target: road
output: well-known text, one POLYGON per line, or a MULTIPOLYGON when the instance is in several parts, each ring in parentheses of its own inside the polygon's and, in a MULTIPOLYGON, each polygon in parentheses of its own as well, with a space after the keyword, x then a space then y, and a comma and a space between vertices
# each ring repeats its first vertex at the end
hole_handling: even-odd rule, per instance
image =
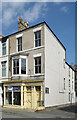
MULTIPOLYGON (((28 110, 29 111, 25 110, 20 110, 12 109, 2 108, 2 118, 75 118, 76 117, 77 109, 77 105, 71 105, 69 106, 58 108, 53 107, 55 108, 46 108, 46 110, 38 112, 31 112, 28 110)), ((1 114, 1 110, 0 112, 1 114)))

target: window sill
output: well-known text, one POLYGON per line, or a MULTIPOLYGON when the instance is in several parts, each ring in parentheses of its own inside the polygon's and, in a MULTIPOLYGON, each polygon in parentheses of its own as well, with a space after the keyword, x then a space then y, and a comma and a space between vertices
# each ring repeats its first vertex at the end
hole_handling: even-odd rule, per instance
POLYGON ((35 75, 30 75, 33 76, 44 76, 44 74, 33 74, 35 75))
POLYGON ((20 74, 16 75, 12 75, 12 77, 18 77, 21 76, 19 77, 23 76, 27 77, 28 75, 23 74, 20 74))

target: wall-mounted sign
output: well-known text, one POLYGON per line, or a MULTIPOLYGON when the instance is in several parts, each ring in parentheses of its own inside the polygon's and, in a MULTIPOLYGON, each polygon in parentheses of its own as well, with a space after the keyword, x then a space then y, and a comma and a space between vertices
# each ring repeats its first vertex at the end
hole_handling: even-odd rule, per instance
POLYGON ((9 86, 8 89, 8 91, 16 91, 20 90, 20 87, 16 86, 12 87, 14 86, 9 86))
POLYGON ((9 86, 8 87, 8 91, 12 91, 13 89, 13 87, 9 86))
POLYGON ((45 89, 45 93, 48 94, 49 94, 49 88, 47 86, 45 89))

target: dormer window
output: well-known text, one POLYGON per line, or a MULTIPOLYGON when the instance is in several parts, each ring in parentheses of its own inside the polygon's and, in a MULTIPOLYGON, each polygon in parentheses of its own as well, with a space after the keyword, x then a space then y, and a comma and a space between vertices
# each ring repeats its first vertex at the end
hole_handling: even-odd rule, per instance
POLYGON ((18 51, 22 51, 22 37, 19 37, 18 40, 18 51))
POLYGON ((41 46, 41 31, 37 31, 36 33, 35 31, 35 47, 41 46))

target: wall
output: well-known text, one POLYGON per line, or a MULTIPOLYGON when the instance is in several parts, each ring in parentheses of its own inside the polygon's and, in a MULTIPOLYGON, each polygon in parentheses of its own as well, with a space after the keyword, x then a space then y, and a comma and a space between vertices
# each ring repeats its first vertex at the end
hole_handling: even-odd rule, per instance
POLYGON ((75 101, 75 73, 70 67, 70 77, 69 74, 69 67, 66 63, 65 66, 66 70, 65 68, 66 72, 65 70, 66 74, 66 79, 65 77, 66 83, 66 88, 65 92, 66 98, 66 103, 74 103, 75 101), (70 102, 69 99, 69 91, 70 93, 70 102), (69 85, 69 79, 70 81, 70 88, 69 85), (72 86, 72 80, 73 82, 73 89, 72 86), (72 72, 73 72, 73 73, 72 74, 72 72))
POLYGON ((64 49, 60 44, 56 38, 51 32, 45 24, 45 87, 48 87, 49 89, 49 94, 46 94, 45 92, 45 107, 54 106, 64 104, 65 95, 64 90, 64 84, 65 72, 65 68, 64 66, 65 62, 64 63, 65 55, 65 51, 64 49))

